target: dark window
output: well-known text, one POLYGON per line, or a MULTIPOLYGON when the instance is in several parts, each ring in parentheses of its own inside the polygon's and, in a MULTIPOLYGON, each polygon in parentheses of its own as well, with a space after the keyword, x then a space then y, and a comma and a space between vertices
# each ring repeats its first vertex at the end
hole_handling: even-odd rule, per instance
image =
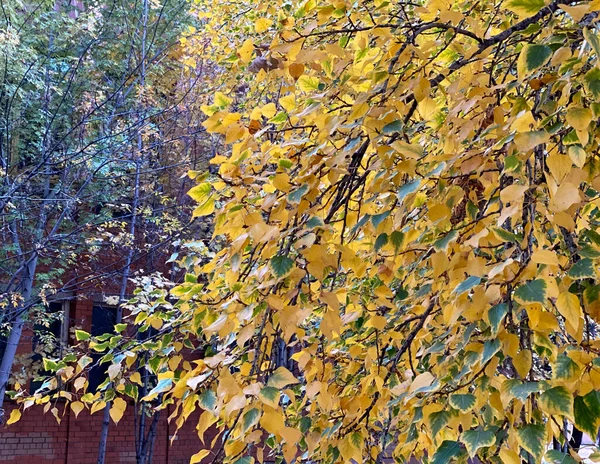
MULTIPOLYGON (((116 322, 117 309, 115 308, 98 305, 93 307, 91 335, 98 336, 108 333, 113 333, 116 322)), ((88 391, 95 392, 97 389, 108 377, 107 370, 110 364, 107 363, 96 365, 97 361, 104 355, 100 354, 92 354, 93 366, 90 371, 88 380, 89 384, 88 391)))

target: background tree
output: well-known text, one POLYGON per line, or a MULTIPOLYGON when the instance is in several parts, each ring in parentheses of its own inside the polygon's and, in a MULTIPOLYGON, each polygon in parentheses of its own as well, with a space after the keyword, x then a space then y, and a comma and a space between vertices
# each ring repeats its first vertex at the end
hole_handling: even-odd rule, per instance
MULTIPOLYGON (((194 228, 189 228, 190 212, 183 195, 191 179, 181 175, 199 165, 197 144, 200 130, 181 123, 197 96, 182 79, 178 37, 193 24, 186 1, 154 3, 147 8, 146 39, 140 35, 141 8, 136 2, 91 2, 81 3, 66 2, 30 4, 14 2, 4 7, 0 99, 0 164, 2 176, 0 229, 3 245, 0 258, 0 303, 0 354, 0 409, 8 383, 23 326, 52 319, 45 306, 48 301, 96 291, 127 295, 127 281, 133 270, 159 270, 172 252, 172 243, 194 228), (111 281, 121 278, 121 288, 110 288, 111 281)), ((41 365, 24 374, 33 376, 41 365)))

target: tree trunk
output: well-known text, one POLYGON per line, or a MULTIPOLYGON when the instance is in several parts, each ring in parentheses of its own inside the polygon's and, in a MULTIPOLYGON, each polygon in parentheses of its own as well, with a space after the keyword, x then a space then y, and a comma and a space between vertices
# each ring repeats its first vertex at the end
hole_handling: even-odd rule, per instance
MULTIPOLYGON (((122 306, 125 300, 127 286, 135 249, 135 240, 137 220, 137 214, 140 197, 140 185, 141 159, 143 155, 143 139, 140 126, 138 124, 137 131, 137 149, 132 153, 136 171, 135 172, 134 197, 132 203, 130 233, 131 244, 127 254, 126 264, 123 270, 120 292, 119 305, 117 309, 116 322, 119 323, 122 321, 123 310, 122 306)), ((144 0, 143 3, 142 33, 140 77, 140 86, 143 88, 145 84, 146 34, 146 29, 148 17, 148 1, 144 0)), ((103 423, 99 445, 98 459, 97 464, 105 464, 105 455, 110 421, 105 420, 103 423)), ((104 412, 104 418, 109 417, 109 413, 111 406, 111 402, 107 402, 104 412)), ((144 118, 138 117, 140 125, 144 118)))
POLYGON ((25 265, 22 271, 21 288, 21 305, 15 308, 16 313, 7 342, 0 366, 0 420, 4 413, 2 408, 14 360, 21 337, 24 320, 24 314, 26 305, 29 301, 32 293, 35 272, 37 264, 37 253, 34 254, 25 265))

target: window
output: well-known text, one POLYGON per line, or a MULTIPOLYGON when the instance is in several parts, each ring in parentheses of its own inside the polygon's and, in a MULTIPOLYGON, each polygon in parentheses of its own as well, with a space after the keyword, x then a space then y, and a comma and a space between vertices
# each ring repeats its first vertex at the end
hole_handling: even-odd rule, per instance
MULTIPOLYGON (((93 306, 91 336, 99 336, 106 333, 113 333, 116 322, 117 308, 106 306, 100 304, 93 306)), ((95 392, 100 385, 108 378, 107 369, 110 364, 108 363, 97 365, 96 364, 103 354, 92 354, 93 366, 90 371, 88 380, 89 384, 88 391, 95 392)))

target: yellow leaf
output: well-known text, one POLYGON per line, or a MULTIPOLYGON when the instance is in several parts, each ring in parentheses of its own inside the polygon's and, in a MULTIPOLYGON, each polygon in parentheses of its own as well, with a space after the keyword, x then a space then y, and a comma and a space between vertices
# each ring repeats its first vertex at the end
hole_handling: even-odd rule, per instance
POLYGON ((574 6, 569 6, 560 4, 560 8, 566 12, 572 17, 575 22, 579 22, 583 17, 590 9, 590 4, 582 4, 574 6))
POLYGON ((530 350, 524 349, 519 352, 512 360, 513 364, 519 375, 522 379, 525 379, 529 373, 532 365, 532 354, 530 350))
POLYGON ((587 108, 579 107, 572 107, 567 111, 566 118, 566 122, 570 125, 575 129, 579 131, 583 131, 587 129, 591 121, 593 116, 591 110, 587 108))
POLYGON ((322 320, 321 325, 321 329, 324 335, 329 339, 333 339, 334 334, 340 334, 342 323, 339 313, 339 311, 332 309, 328 309, 325 313, 322 320))
POLYGON ((521 464, 522 461, 519 455, 514 451, 503 447, 500 451, 499 455, 500 455, 501 462, 505 464, 521 464))
POLYGON ((206 449, 204 449, 190 457, 190 464, 196 464, 201 462, 205 457, 209 455, 211 451, 206 449))
POLYGON ((564 211, 571 207, 572 205, 580 203, 581 199, 579 190, 576 186, 569 182, 565 182, 560 185, 555 193, 552 197, 552 201, 549 208, 554 212, 559 212, 564 211))
POLYGON ((261 426, 268 432, 272 434, 277 434, 281 432, 285 426, 285 422, 283 414, 280 412, 267 406, 265 407, 265 411, 260 420, 261 426))
POLYGON ((112 419, 117 424, 121 419, 126 409, 127 405, 126 401, 121 398, 116 397, 113 401, 113 403, 109 412, 112 419))
POLYGON ((71 406, 70 404, 72 410, 75 414, 76 417, 78 417, 79 413, 84 409, 84 405, 82 402, 78 401, 71 403, 71 406))
POLYGON ((103 401, 97 401, 99 402, 94 402, 90 410, 90 414, 93 414, 98 411, 103 409, 106 405, 107 404, 103 401))
POLYGON ((11 412, 10 416, 6 423, 8 425, 10 425, 18 421, 21 417, 21 411, 18 409, 13 409, 11 412))
POLYGON ((255 32, 260 33, 265 31, 271 26, 273 22, 271 19, 265 18, 259 18, 255 23, 255 32))
POLYGON ((130 377, 130 381, 133 383, 135 383, 141 386, 142 384, 141 376, 139 372, 134 372, 130 377))
POLYGON ((252 39, 248 39, 243 43, 242 47, 238 50, 238 55, 243 63, 248 63, 251 61, 254 50, 254 45, 252 39))
POLYGON ((262 107, 260 111, 261 111, 262 115, 267 118, 272 118, 277 113, 277 109, 274 103, 268 103, 262 107))
POLYGON ((519 133, 514 137, 514 141, 519 151, 523 152, 527 152, 532 149, 541 144, 547 143, 551 139, 548 133, 544 131, 531 131, 529 132, 519 133))
POLYGON ((438 109, 438 107, 434 99, 427 97, 418 103, 418 110, 424 120, 431 120, 435 115, 438 109))
POLYGON ((568 151, 568 155, 577 167, 582 168, 585 164, 587 155, 585 150, 581 146, 577 145, 574 145, 569 147, 568 151))
POLYGON ((233 100, 222 93, 220 92, 216 92, 214 96, 213 104, 223 109, 230 105, 231 104, 233 100))
POLYGON ((556 306, 561 315, 565 318, 565 325, 568 333, 579 342, 581 343, 583 326, 583 312, 580 306, 579 298, 575 295, 567 291, 563 291, 559 295, 556 301, 556 306))
POLYGON ((531 257, 532 262, 538 264, 555 265, 559 265, 558 258, 556 253, 549 250, 543 250, 539 249, 534 251, 531 257))
POLYGON ((347 435, 344 439, 339 442, 338 447, 339 451, 343 458, 345 463, 356 462, 363 462, 362 450, 355 446, 352 442, 351 436, 347 435))
POLYGON ((295 97, 293 93, 288 95, 280 98, 279 100, 279 104, 287 111, 291 111, 295 109, 296 107, 295 97))
POLYGON ((562 155, 557 153, 553 153, 547 157, 546 163, 552 175, 559 185, 563 180, 569 173, 572 167, 572 161, 570 157, 566 155, 562 155))
POLYGON ((409 392, 413 392, 421 388, 430 386, 435 379, 433 375, 429 372, 424 372, 416 377, 413 381, 409 389, 409 392))
POLYGON ((286 442, 287 443, 295 445, 299 443, 302 437, 302 432, 296 428, 288 427, 284 427, 280 432, 281 435, 286 442))
POLYGON ((311 76, 303 75, 298 79, 297 84, 300 89, 305 92, 310 92, 318 90, 320 83, 318 78, 311 76))
POLYGON ((211 196, 207 201, 196 208, 194 209, 193 213, 193 217, 198 217, 205 216, 209 215, 213 213, 215 209, 215 201, 214 197, 211 196))
POLYGON ((207 183, 203 183, 194 187, 188 191, 188 195, 197 202, 202 204, 209 198, 212 190, 211 184, 207 183))
POLYGON ((300 383, 289 370, 282 366, 275 370, 269 379, 267 385, 278 389, 282 389, 289 385, 300 383))
POLYGON ((513 184, 503 189, 500 193, 500 198, 503 203, 511 203, 523 197, 525 192, 529 188, 526 186, 513 184))

